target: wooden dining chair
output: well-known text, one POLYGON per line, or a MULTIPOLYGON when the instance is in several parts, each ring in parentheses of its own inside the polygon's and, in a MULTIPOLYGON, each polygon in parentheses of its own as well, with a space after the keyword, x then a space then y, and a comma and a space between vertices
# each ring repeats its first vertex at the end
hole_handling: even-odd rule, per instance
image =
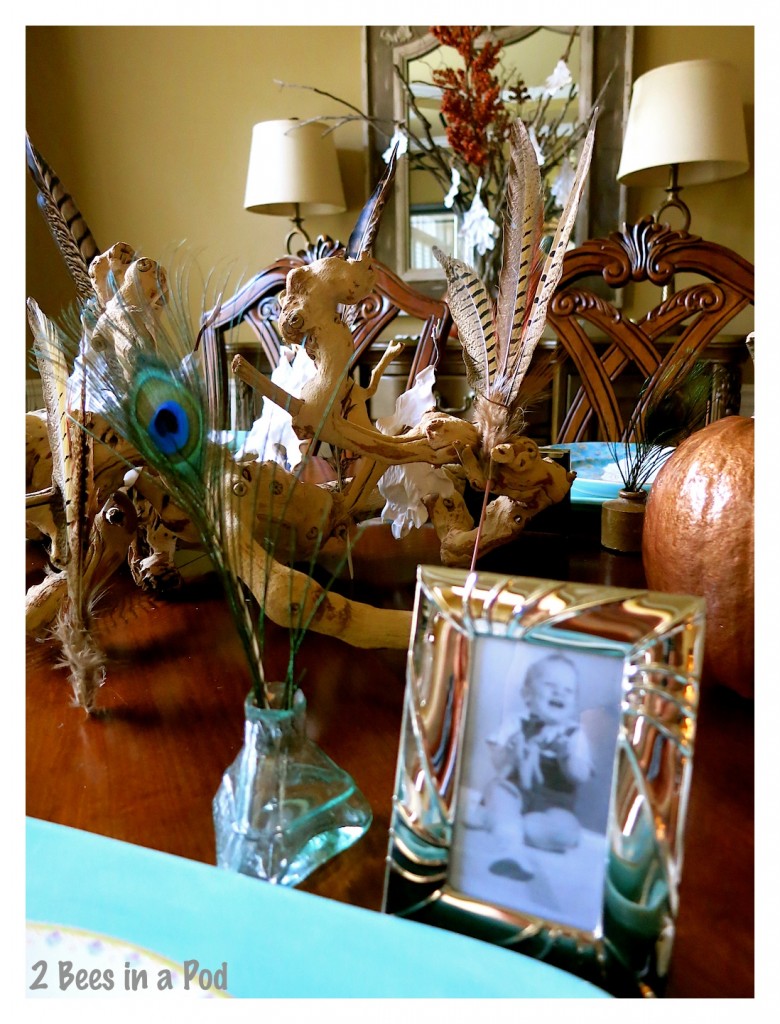
POLYGON ((561 280, 548 309, 548 324, 557 345, 563 346, 567 357, 554 385, 551 437, 560 444, 591 440, 629 440, 632 419, 651 399, 653 389, 675 369, 684 374, 699 361, 710 362, 712 378, 707 421, 739 411, 741 364, 748 352, 742 336, 728 343, 721 338, 731 321, 754 300, 754 267, 749 261, 728 248, 647 218, 605 238, 589 240, 566 254, 561 280), (658 287, 659 302, 638 318, 629 318, 614 299, 629 285, 645 281, 658 287))
MULTIPOLYGON (((345 252, 342 244, 322 235, 314 244, 294 255, 282 256, 252 278, 233 296, 222 303, 217 313, 205 315, 201 343, 204 347, 208 381, 213 390, 211 396, 224 424, 238 430, 249 429, 255 418, 255 392, 241 381, 235 378, 235 408, 231 417, 228 390, 229 366, 232 356, 241 346, 236 332, 245 323, 259 346, 260 368, 270 372, 280 360, 281 340, 277 325, 279 310, 278 296, 284 291, 287 275, 291 270, 322 258, 337 257, 345 252)), ((408 323, 414 331, 410 366, 406 383, 412 383, 417 373, 430 364, 438 365, 452 325, 450 310, 445 301, 421 294, 407 284, 382 263, 374 259, 376 282, 374 291, 360 303, 351 321, 355 348, 353 367, 369 366, 373 359, 371 349, 385 341, 390 327, 403 314, 411 319, 408 323)))

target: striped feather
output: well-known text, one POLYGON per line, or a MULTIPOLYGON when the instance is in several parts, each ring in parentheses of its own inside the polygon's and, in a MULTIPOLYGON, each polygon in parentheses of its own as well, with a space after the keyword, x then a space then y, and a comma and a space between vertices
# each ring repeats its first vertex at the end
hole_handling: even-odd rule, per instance
POLYGON ((89 628, 92 591, 85 581, 85 563, 91 527, 95 512, 95 494, 91 484, 94 474, 93 443, 90 431, 91 423, 86 411, 86 377, 82 377, 82 386, 77 405, 71 409, 68 399, 68 365, 66 354, 68 343, 54 324, 47 319, 33 300, 28 300, 28 319, 35 341, 35 350, 47 413, 47 425, 52 455, 52 475, 64 515, 62 550, 66 551, 64 568, 67 596, 58 621, 57 630, 76 699, 82 707, 91 710, 96 692, 104 677, 104 657, 92 639, 89 628))
MULTIPOLYGON (((345 254, 348 259, 357 260, 367 253, 371 253, 380 224, 382 214, 392 192, 396 166, 396 151, 394 147, 384 173, 366 202, 350 235, 345 254)), ((347 306, 342 315, 345 323, 350 329, 354 329, 360 309, 360 304, 347 306)))
POLYGON ((379 226, 382 213, 391 193, 396 169, 396 149, 394 149, 388 162, 384 173, 364 206, 352 231, 347 245, 346 256, 350 259, 357 259, 367 252, 371 252, 379 226))
MULTIPOLYGON (((52 455, 52 478, 61 496, 68 536, 67 543, 70 559, 78 563, 85 546, 85 523, 94 509, 90 500, 88 482, 92 467, 92 443, 89 435, 80 424, 86 426, 87 414, 84 409, 86 394, 80 395, 80 407, 68 408, 68 381, 69 373, 64 343, 56 326, 42 312, 34 300, 28 300, 28 318, 35 341, 35 353, 42 381, 42 388, 47 414, 47 426, 52 455)), ((78 590, 78 581, 74 579, 73 589, 78 590)))
POLYGON ((43 397, 47 413, 47 428, 52 458, 52 479, 59 492, 64 496, 66 475, 65 465, 68 458, 69 444, 66 392, 69 372, 65 355, 54 324, 46 318, 35 301, 28 299, 28 319, 35 342, 36 357, 41 379, 43 397))
POLYGON ((506 211, 504 219, 502 262, 497 303, 496 322, 500 348, 499 362, 500 372, 505 373, 512 357, 511 340, 516 337, 525 314, 528 294, 533 288, 534 276, 539 270, 539 247, 543 230, 543 191, 537 156, 522 120, 513 122, 510 134, 510 162, 508 171, 506 211))
POLYGON ((492 302, 487 289, 474 270, 462 262, 446 255, 435 246, 432 252, 444 269, 448 284, 448 303, 461 340, 468 383, 476 392, 486 394, 496 373, 497 361, 496 335, 492 302))
POLYGON ((536 285, 534 294, 522 323, 516 320, 509 343, 509 358, 506 365, 506 376, 501 383, 503 392, 510 403, 516 395, 546 323, 547 307, 562 274, 564 258, 576 218, 577 211, 591 161, 597 113, 595 113, 584 143, 573 185, 536 285))
POLYGON ((28 168, 38 191, 37 202, 76 286, 78 297, 83 300, 91 299, 94 294, 88 271, 90 263, 99 253, 98 247, 85 221, 72 198, 63 187, 61 182, 26 136, 26 151, 28 168))

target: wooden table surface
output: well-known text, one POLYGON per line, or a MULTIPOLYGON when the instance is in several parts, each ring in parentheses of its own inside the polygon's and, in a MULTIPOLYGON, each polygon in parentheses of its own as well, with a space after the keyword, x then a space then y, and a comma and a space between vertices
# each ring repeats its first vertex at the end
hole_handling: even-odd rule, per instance
MULTIPOLYGON (((27 814, 212 864, 215 856, 211 803, 223 773, 240 748, 243 736, 243 706, 250 680, 229 615, 213 581, 192 584, 176 596, 158 597, 138 591, 126 573, 120 573, 100 610, 97 633, 111 664, 93 716, 73 706, 64 670, 56 667, 57 649, 51 642, 27 642, 27 814)), ((700 706, 677 934, 667 995, 673 997, 753 997, 753 987, 753 705, 725 689, 704 686, 700 706)), ((300 653, 310 736, 353 777, 373 808, 373 824, 364 839, 316 871, 300 888, 374 910, 380 909, 404 686, 405 651, 355 650, 334 639, 309 634, 300 653)), ((504 562, 507 571, 551 578, 632 586, 643 583, 640 557, 609 554, 581 538, 564 552, 559 545, 527 543, 522 568, 504 562)), ((269 640, 270 657, 283 665, 287 647, 284 631, 273 628, 269 640)), ((39 548, 28 546, 28 583, 38 580, 43 559, 39 548)), ((411 585, 373 596, 411 607, 411 585)), ((355 585, 354 596, 367 596, 355 585)))

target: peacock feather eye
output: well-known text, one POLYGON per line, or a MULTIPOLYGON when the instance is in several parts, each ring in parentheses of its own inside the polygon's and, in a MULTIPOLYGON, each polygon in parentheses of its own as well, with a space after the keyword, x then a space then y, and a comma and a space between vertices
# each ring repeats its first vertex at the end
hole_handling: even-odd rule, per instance
POLYGON ((190 434, 190 426, 186 409, 177 400, 168 400, 160 404, 154 412, 148 426, 149 436, 157 445, 164 454, 171 455, 185 448, 190 434))
POLYGON ((201 407, 197 396, 174 376, 162 369, 149 369, 138 375, 131 407, 135 416, 135 425, 140 445, 151 460, 160 456, 170 463, 196 465, 202 453, 203 419, 201 407))

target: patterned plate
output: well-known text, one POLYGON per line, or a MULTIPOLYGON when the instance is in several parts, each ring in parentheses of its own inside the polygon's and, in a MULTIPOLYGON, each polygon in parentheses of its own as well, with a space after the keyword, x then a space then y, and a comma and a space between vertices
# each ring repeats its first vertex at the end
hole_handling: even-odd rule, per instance
POLYGON ((203 998, 224 998, 229 994, 217 987, 221 980, 217 974, 190 972, 193 976, 187 979, 183 966, 135 945, 103 935, 69 927, 27 921, 26 932, 27 994, 32 997, 65 997, 161 995, 170 994, 203 998))
MULTIPOLYGON (((617 465, 608 445, 603 442, 581 442, 565 445, 554 445, 550 447, 570 450, 571 469, 577 472, 577 477, 572 485, 571 494, 572 503, 599 504, 616 496, 623 485, 617 465)), ((660 463, 651 475, 645 488, 647 490, 661 467, 660 463)), ((622 445, 618 445, 617 451, 620 456, 622 450, 622 445)), ((673 449, 668 448, 666 455, 670 455, 673 449)))

